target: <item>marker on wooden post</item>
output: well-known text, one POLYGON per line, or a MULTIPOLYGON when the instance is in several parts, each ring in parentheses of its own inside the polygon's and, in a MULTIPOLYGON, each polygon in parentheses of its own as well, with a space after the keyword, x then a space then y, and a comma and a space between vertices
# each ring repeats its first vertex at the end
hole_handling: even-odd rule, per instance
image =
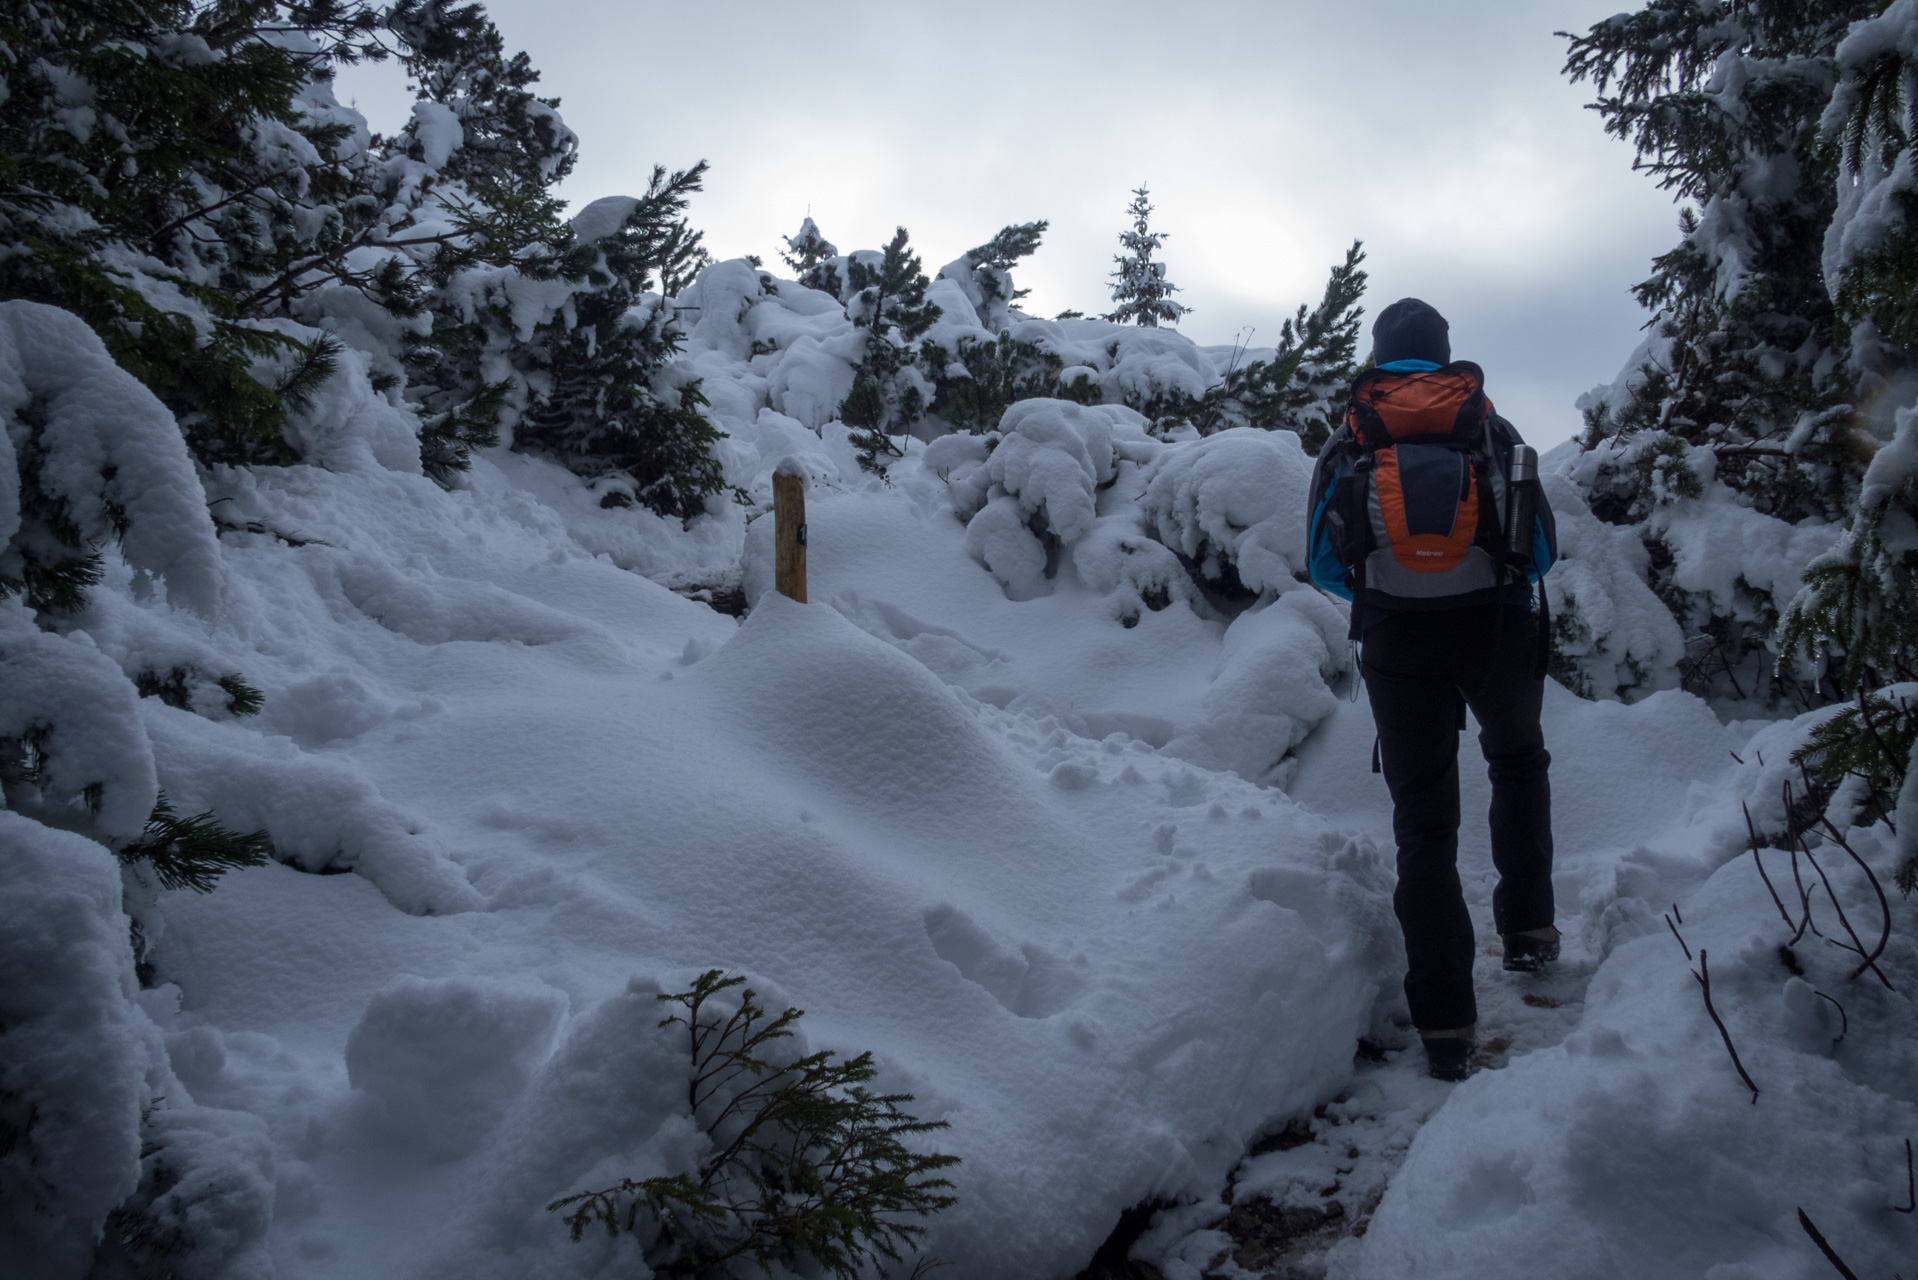
POLYGON ((775 587, 778 592, 798 602, 807 603, 806 552, 807 544, 803 473, 794 459, 787 459, 780 464, 773 477, 775 532, 775 587))

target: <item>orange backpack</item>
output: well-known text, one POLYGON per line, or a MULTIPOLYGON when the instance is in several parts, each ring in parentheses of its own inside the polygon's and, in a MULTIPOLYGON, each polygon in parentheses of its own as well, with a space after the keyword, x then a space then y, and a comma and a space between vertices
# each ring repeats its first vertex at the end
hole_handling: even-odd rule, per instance
POLYGON ((1533 546, 1510 550, 1503 531, 1510 453, 1520 442, 1514 429, 1493 411, 1479 366, 1462 360, 1431 371, 1367 370, 1353 385, 1345 422, 1321 452, 1310 501, 1312 579, 1334 593, 1354 600, 1354 639, 1364 604, 1397 609, 1446 608, 1497 600, 1517 568, 1534 581, 1556 557, 1555 532, 1549 511, 1541 501, 1533 546))

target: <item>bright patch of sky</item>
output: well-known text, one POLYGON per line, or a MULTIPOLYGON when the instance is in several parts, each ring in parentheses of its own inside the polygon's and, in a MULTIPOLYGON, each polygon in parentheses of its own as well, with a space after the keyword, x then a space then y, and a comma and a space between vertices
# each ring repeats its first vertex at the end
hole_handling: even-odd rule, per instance
MULTIPOLYGON (((1615 11, 1618 0, 1354 0, 1346 5, 1239 0, 1169 6, 1128 0, 947 4, 707 0, 695 5, 589 0, 496 0, 488 6, 510 49, 526 48, 583 144, 580 163, 562 193, 576 204, 641 187, 654 162, 677 168, 706 157, 713 170, 692 214, 717 256, 775 255, 807 211, 842 249, 879 246, 904 224, 931 271, 1012 221, 1051 220, 1044 248, 1016 272, 1032 314, 1106 309, 1111 259, 1132 187, 1149 182, 1169 273, 1193 311, 1180 329, 1201 343, 1269 345, 1298 304, 1317 300, 1327 271, 1355 238, 1367 246, 1368 316, 1399 296, 1422 296, 1451 319, 1455 355, 1483 363, 1494 399, 1531 439, 1549 446, 1579 429, 1575 397, 1619 372, 1646 318, 1627 293, 1676 237, 1674 207, 1584 107, 1592 92, 1564 80, 1562 30, 1581 31, 1615 11)), ((341 90, 383 128, 402 121, 408 100, 392 68, 353 69, 341 90)))

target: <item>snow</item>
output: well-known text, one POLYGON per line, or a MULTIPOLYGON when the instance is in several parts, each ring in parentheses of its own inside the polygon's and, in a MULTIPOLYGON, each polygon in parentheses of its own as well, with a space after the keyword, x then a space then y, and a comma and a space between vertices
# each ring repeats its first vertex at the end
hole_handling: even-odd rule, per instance
POLYGON ((140 1110, 145 1103, 150 1027, 135 1005, 131 956, 123 946, 128 923, 120 908, 120 874, 110 854, 91 841, 0 810, 0 972, 36 977, 0 985, 0 1082, 9 1126, 33 1117, 33 1145, 15 1144, 0 1159, 0 1254, 38 1261, 37 1275, 85 1274, 96 1232, 108 1213, 134 1190, 140 1175, 140 1110))
MULTIPOLYGON (((678 373, 705 379, 731 495, 686 525, 622 507, 554 463, 491 448, 450 491, 420 475, 414 425, 354 354, 298 424, 306 465, 194 471, 170 419, 61 312, 0 307, 0 397, 52 406, 76 460, 59 481, 82 512, 128 511, 90 604, 54 625, 0 602, 0 737, 51 723, 43 803, 0 813, 0 1072, 48 1118, 0 1167, 8 1192, 0 1244, 45 1259, 46 1276, 80 1275, 108 1212, 124 1201, 193 1239, 192 1275, 302 1279, 647 1274, 632 1239, 572 1241, 545 1204, 568 1193, 693 1168, 709 1147, 685 1107, 685 1057, 655 998, 714 966, 747 975, 767 1006, 805 1009, 798 1049, 865 1050, 959 1164, 956 1207, 930 1221, 927 1248, 961 1277, 1074 1275, 1130 1206, 1178 1201, 1140 1247, 1174 1280, 1201 1274, 1225 1240, 1223 1186, 1303 1212, 1333 1197, 1365 1233, 1319 1249, 1334 1275, 1494 1275, 1542 1258, 1554 1275, 1816 1275, 1794 1215, 1802 1204, 1862 1271, 1912 1256, 1890 1141, 1916 1131, 1908 903, 1884 962, 1897 993, 1850 981, 1832 948, 1800 944, 1801 976, 1779 961, 1777 916, 1746 852, 1742 806, 1775 823, 1790 753, 1815 720, 1728 723, 1670 683, 1681 639, 1641 576, 1644 543, 1582 507, 1566 455, 1547 467, 1564 557, 1547 580, 1593 702, 1547 687, 1565 963, 1537 981, 1480 963, 1486 1070, 1454 1090, 1419 1077, 1399 998, 1389 813, 1338 605, 1303 583, 1307 456, 1287 431, 1164 440, 1133 405, 1206 386, 1213 359, 1175 334, 1077 320, 1012 326, 1102 383, 1108 402, 1020 401, 992 434, 909 441, 883 477, 860 471, 836 409, 864 340, 837 300, 735 262, 712 265, 675 305, 696 309, 678 373), (274 861, 228 874, 211 894, 151 891, 107 851, 139 833, 161 788, 177 811, 268 834, 274 861), (772 476, 806 480, 810 605, 772 591, 772 476), (1738 1084, 1663 914, 1712 957, 1714 994, 1763 1093, 1755 1107, 1738 1084), (188 708, 134 695, 133 677, 186 671, 188 708), (231 674, 264 692, 258 716, 234 716, 214 691, 231 674), (690 596, 737 585, 752 607, 741 622, 690 596), (134 911, 154 983, 140 990, 126 943, 134 911), (1821 992, 1846 1003, 1853 1031, 1834 1049, 1821 992), (1290 1121, 1307 1140, 1244 1159, 1290 1121), (114 488, 82 483, 116 457, 114 488)), ((1689 591, 1745 580, 1788 602, 1801 564, 1836 531, 1776 522, 1710 495, 1679 510, 1689 591)), ((1467 896, 1487 924, 1491 876, 1482 821, 1463 833, 1467 896)), ((1884 879, 1898 854, 1885 826, 1850 835, 1884 879)), ((1847 911, 1876 911, 1860 874, 1834 863, 1847 911)), ((617 225, 618 204, 581 212, 580 236, 617 225)), ((1467 769, 1465 810, 1483 813, 1487 784, 1467 769)), ((1871 483, 1902 483, 1896 444, 1871 483)))
MULTIPOLYGON (((317 1209, 279 1251, 284 1274, 349 1274, 388 1239, 365 1217, 400 1203, 427 1214, 444 1179, 376 1172, 373 1152, 395 1136, 366 1110, 417 1097, 475 1096, 479 1106, 411 1108, 420 1147, 492 1169, 524 1161, 495 1144, 529 1142, 526 1116, 580 1087, 555 1072, 617 1073, 584 1047, 636 977, 671 986, 708 963, 737 967, 809 1010, 807 1028, 831 1045, 877 1048, 889 1076, 951 1122, 967 1199, 938 1229, 937 1251, 978 1275, 1006 1265, 1044 1275, 1088 1254, 1119 1209, 1157 1190, 1216 1175, 1271 1109, 1303 1106, 1338 1079, 1389 972, 1384 886, 1376 846, 1340 836, 1277 795, 1164 758, 1140 742, 1080 738, 1044 718, 1006 713, 947 684, 897 643, 867 634, 832 607, 764 597, 743 627, 592 559, 533 560, 521 542, 522 591, 627 618, 621 639, 476 639, 359 623, 360 685, 441 705, 328 743, 326 764, 346 748, 455 849, 485 908, 424 918, 399 940, 386 902, 277 867, 232 874, 216 894, 173 902, 164 977, 190 993, 181 1021, 217 1032, 227 1054, 207 1093, 311 1138, 294 1155, 323 1190, 317 1209), (564 993, 570 1012, 558 1052, 524 1077, 498 1063, 536 1056, 553 996, 498 986, 527 979, 564 993), (298 1059, 296 1100, 279 1072, 247 1085, 237 1037, 268 1039, 298 1059), (1074 1137, 1094 1123, 1133 1159, 1089 1170, 1074 1137), (332 1242, 324 1264, 302 1255, 300 1239, 332 1242)), ((428 1231, 422 1254, 471 1270, 589 1263, 537 1209, 620 1154, 628 1171, 661 1159, 648 1130, 624 1149, 594 1142, 534 1159, 552 1177, 519 1204, 510 1262, 466 1241, 464 1230, 428 1231)), ((927 584, 910 606, 938 605, 926 551, 1010 615, 998 585, 963 558, 959 522, 921 548, 863 538, 873 590, 892 573, 927 584)), ((462 543, 401 551, 372 507, 351 549, 302 547, 315 561, 388 554, 440 559, 442 574, 475 552, 462 543)), ((861 511, 896 520, 884 495, 834 495, 808 511, 814 529, 841 529, 861 511)), ((621 1133, 634 1100, 618 1091, 567 1122, 569 1132, 621 1133)), ((203 757, 209 779, 242 767, 183 735, 167 754, 203 757)), ((285 657, 249 667, 273 703, 294 673, 285 657)), ((650 1019, 596 1054, 657 1054, 650 1019)), ((468 496, 420 493, 475 528, 468 496)), ((814 563, 842 561, 846 544, 829 535, 813 541, 814 563)), ((313 822, 349 803, 286 800, 313 822)), ((167 708, 155 717, 177 732, 194 718, 167 708)), ((196 738, 251 731, 206 721, 196 738)), ((242 813, 283 839, 273 812, 242 813)), ((443 587, 417 568, 415 589, 443 587)))
MULTIPOLYGON (((1795 1216, 1804 1207, 1855 1271, 1883 1275, 1909 1263, 1918 1235, 1908 1218, 1887 1211, 1904 1201, 1903 1136, 1918 1126, 1918 1107, 1909 1090, 1913 1067, 1911 1007, 1902 998, 1844 981, 1848 964, 1825 947, 1801 946, 1796 953, 1820 990, 1841 995, 1855 1031, 1841 1043, 1806 985, 1781 963, 1778 947, 1787 935, 1748 857, 1732 859, 1681 898, 1684 937, 1693 952, 1709 955, 1714 997, 1761 1092, 1755 1104, 1731 1066, 1679 943, 1655 917, 1609 955, 1592 979, 1584 1019, 1563 1044, 1517 1059, 1506 1071, 1469 1080, 1419 1134, 1403 1169, 1342 1274, 1370 1277, 1488 1274, 1518 1258, 1551 1258, 1553 1274, 1575 1277, 1634 1275, 1808 1276, 1822 1274, 1823 1260, 1810 1256, 1795 1216)), ((1892 966, 1911 974, 1911 942, 1892 966)), ((1846 885, 1851 910, 1865 908, 1854 883, 1846 885)))
MULTIPOLYGON (((0 301, 0 410, 13 437, 23 410, 33 404, 42 418, 41 487, 62 501, 82 536, 97 543, 114 540, 116 519, 124 522, 127 563, 164 580, 169 597, 207 616, 218 611, 223 585, 222 568, 200 481, 171 414, 138 381, 115 364, 98 338, 75 316, 42 303, 0 301)), ((16 441, 1 460, 0 484, 17 502, 16 441)), ((0 513, 0 525, 10 536, 17 527, 18 508, 11 506, 0 513)))
POLYGON ((1541 485, 1555 517, 1560 557, 1544 580, 1554 620, 1559 651, 1576 672, 1577 691, 1585 696, 1629 699, 1678 684, 1676 666, 1684 654, 1684 637, 1672 614, 1645 583, 1650 554, 1634 529, 1602 523, 1587 510, 1576 479, 1578 468, 1592 465, 1573 443, 1545 454, 1540 463, 1541 485))

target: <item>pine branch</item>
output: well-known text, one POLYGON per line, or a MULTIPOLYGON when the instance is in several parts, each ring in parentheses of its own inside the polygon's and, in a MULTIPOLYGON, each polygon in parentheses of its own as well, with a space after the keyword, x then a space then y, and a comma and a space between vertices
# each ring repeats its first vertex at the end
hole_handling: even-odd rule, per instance
POLYGON ((240 835, 221 826, 210 811, 184 818, 176 814, 162 792, 141 836, 116 851, 122 863, 147 862, 163 887, 170 890, 187 889, 202 893, 211 891, 228 870, 266 865, 272 844, 264 830, 240 835))

